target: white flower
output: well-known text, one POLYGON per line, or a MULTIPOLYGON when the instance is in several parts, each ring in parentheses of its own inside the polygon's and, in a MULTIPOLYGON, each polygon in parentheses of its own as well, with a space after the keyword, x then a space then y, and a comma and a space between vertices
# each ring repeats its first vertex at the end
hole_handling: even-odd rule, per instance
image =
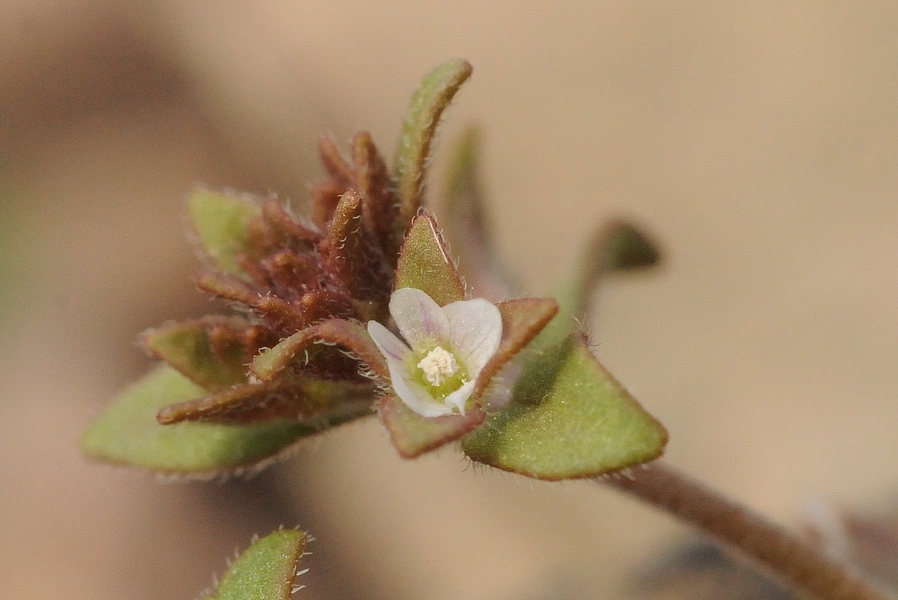
POLYGON ((416 413, 425 417, 434 417, 465 412, 465 406, 473 391, 477 377, 498 348, 502 337, 502 319, 499 309, 493 304, 483 299, 457 301, 441 307, 423 291, 413 288, 400 288, 391 295, 389 310, 405 342, 376 321, 368 321, 368 332, 386 359, 393 388, 400 400, 416 413))

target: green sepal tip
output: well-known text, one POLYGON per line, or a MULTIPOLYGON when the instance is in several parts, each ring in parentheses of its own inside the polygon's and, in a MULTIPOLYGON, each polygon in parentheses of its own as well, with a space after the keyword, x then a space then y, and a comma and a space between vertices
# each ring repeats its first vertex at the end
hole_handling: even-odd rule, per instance
POLYGON ((424 291, 440 306, 465 299, 465 289, 464 284, 450 256, 448 248, 437 226, 435 219, 426 213, 415 218, 404 241, 399 257, 396 274, 395 288, 414 288, 424 291))
POLYGON ((228 274, 243 275, 244 271, 238 263, 237 256, 242 253, 251 254, 251 233, 249 225, 251 221, 261 216, 261 208, 258 203, 248 198, 231 196, 206 190, 199 190, 192 195, 188 204, 191 221, 204 250, 220 270, 228 274))

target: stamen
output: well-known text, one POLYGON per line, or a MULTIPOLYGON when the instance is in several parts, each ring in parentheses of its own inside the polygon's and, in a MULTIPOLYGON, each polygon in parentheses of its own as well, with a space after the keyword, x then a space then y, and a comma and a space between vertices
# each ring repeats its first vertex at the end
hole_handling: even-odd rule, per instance
POLYGON ((426 355, 417 365, 423 372, 426 379, 432 386, 439 386, 447 379, 451 377, 457 373, 459 366, 453 354, 438 345, 426 355))

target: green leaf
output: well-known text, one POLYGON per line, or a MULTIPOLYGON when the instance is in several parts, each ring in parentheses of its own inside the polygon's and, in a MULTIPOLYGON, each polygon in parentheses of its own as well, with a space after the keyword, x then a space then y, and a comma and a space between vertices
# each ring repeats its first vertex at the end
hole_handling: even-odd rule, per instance
POLYGON ((598 235, 593 250, 603 271, 625 271, 655 266, 661 258, 661 253, 659 247, 647 234, 634 224, 623 220, 612 220, 605 225, 603 232, 598 235))
POLYGON ((226 273, 241 275, 245 272, 237 263, 236 256, 241 253, 251 253, 251 235, 248 223, 261 216, 261 208, 257 203, 247 198, 229 196, 206 190, 201 190, 194 193, 189 202, 189 210, 193 225, 206 252, 215 262, 219 269, 226 273))
POLYGON ((88 456, 119 464, 126 464, 169 473, 213 475, 239 471, 275 456, 302 438, 317 433, 322 428, 291 420, 280 420, 254 425, 226 425, 199 423, 185 423, 163 426, 156 421, 157 412, 165 406, 205 396, 208 392, 168 366, 159 366, 127 389, 88 429, 82 437, 82 447, 88 456))
POLYGON ((481 137, 479 129, 475 127, 468 127, 456 142, 447 175, 445 197, 446 206, 453 222, 457 220, 471 225, 480 242, 487 244, 488 240, 483 238, 485 231, 490 229, 480 187, 479 172, 481 137))
POLYGON ((485 424, 462 440, 462 449, 472 460, 538 479, 553 480, 593 476, 643 463, 658 457, 663 451, 667 438, 666 430, 633 399, 593 356, 579 335, 545 353, 529 364, 514 391, 514 402, 505 410, 489 418, 485 424))
POLYGON ((395 163, 395 178, 398 187, 400 210, 398 225, 401 229, 396 232, 400 238, 422 204, 426 165, 429 155, 431 146, 441 115, 463 83, 470 77, 473 68, 467 61, 456 59, 439 66, 426 76, 413 96, 403 126, 395 163))
POLYGON ((405 288, 417 288, 428 294, 438 305, 442 306, 466 298, 464 285, 454 264, 450 257, 447 245, 440 234, 435 221, 431 215, 425 213, 416 217, 405 239, 399 258, 396 275, 396 289, 405 288))
POLYGON ((474 460, 506 470, 541 479, 552 480, 592 476, 646 462, 661 455, 668 436, 663 426, 643 409, 592 355, 578 330, 588 296, 604 274, 649 266, 659 259, 658 251, 648 238, 632 225, 616 220, 603 228, 590 245, 573 281, 562 288, 557 296, 559 310, 522 353, 522 374, 513 391, 513 401, 504 411, 490 417, 482 427, 462 439, 463 450, 474 460))
POLYGON ((218 590, 210 596, 205 596, 206 600, 290 600, 299 561, 308 538, 304 532, 285 529, 273 533, 255 542, 234 561, 220 583, 218 590))

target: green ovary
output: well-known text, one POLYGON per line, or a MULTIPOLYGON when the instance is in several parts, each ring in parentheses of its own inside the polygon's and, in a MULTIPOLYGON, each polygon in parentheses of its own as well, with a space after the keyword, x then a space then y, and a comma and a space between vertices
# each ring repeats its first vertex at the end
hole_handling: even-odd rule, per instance
POLYGON ((441 401, 468 381, 467 370, 459 363, 454 354, 439 345, 435 345, 426 350, 413 353, 407 364, 413 380, 424 388, 436 399, 441 401))

